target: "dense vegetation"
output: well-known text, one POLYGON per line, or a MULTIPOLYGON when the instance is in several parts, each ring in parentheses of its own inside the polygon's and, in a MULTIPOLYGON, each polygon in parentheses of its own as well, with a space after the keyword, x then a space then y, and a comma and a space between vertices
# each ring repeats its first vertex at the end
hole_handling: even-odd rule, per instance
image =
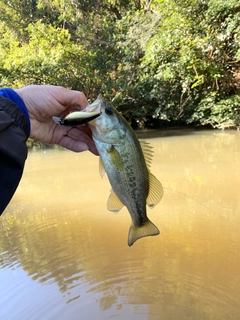
POLYGON ((121 0, 0 0, 0 25, 1 29, 0 50, 0 86, 18 87, 28 84, 55 84, 83 91, 91 101, 101 92, 108 99, 113 101, 128 120, 139 126, 150 125, 155 122, 209 124, 216 126, 240 126, 240 0, 121 0))

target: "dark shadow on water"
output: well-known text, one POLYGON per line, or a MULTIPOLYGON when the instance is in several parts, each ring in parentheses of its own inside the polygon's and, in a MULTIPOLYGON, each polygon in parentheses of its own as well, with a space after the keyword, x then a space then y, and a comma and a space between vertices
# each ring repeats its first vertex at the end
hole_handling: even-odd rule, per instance
POLYGON ((215 130, 219 130, 207 127, 170 127, 172 128, 164 129, 152 129, 136 130, 135 132, 139 140, 140 139, 156 138, 163 137, 170 137, 181 136, 192 135, 203 131, 204 130, 212 131, 215 130))

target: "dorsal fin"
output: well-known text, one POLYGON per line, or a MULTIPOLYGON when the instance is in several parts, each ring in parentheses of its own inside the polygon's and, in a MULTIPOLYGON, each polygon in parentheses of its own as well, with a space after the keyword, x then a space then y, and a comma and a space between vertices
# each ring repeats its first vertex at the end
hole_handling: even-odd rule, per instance
POLYGON ((149 192, 146 202, 147 200, 147 204, 150 208, 154 208, 161 200, 163 196, 163 188, 161 183, 150 171, 149 173, 149 192))
POLYGON ((107 204, 107 208, 108 210, 116 213, 120 211, 124 205, 123 204, 117 196, 116 194, 112 189, 108 199, 107 204))
POLYGON ((142 149, 145 160, 148 168, 150 168, 152 160, 153 154, 152 146, 147 142, 142 140, 140 142, 139 140, 142 149))

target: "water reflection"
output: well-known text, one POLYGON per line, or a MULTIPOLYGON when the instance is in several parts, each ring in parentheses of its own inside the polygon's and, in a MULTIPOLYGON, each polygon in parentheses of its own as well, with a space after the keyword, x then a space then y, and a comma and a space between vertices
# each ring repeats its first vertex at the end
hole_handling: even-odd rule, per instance
POLYGON ((1 218, 0 231, 0 290, 2 294, 0 302, 0 319, 41 319, 107 319, 112 317, 118 319, 238 319, 240 311, 240 256, 239 252, 240 236, 238 231, 240 200, 237 186, 240 180, 240 138, 239 133, 234 131, 223 132, 191 132, 191 134, 176 136, 166 134, 160 138, 151 138, 155 153, 151 169, 165 187, 165 194, 161 203, 155 208, 149 211, 149 217, 159 228, 161 232, 160 236, 141 239, 131 249, 127 245, 127 237, 130 220, 127 210, 123 209, 118 215, 107 211, 106 203, 110 188, 106 178, 102 180, 98 173, 98 159, 88 153, 76 154, 65 151, 50 151, 30 154, 23 179, 15 197, 1 218))

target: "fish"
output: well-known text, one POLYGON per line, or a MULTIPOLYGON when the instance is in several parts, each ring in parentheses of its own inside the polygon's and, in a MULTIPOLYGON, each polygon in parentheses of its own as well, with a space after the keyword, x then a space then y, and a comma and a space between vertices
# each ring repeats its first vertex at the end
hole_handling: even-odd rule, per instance
POLYGON ((126 120, 117 110, 112 104, 103 99, 100 95, 92 104, 88 105, 84 111, 76 111, 75 118, 81 118, 83 112, 98 114, 98 116, 88 122, 92 132, 92 137, 99 154, 99 171, 102 178, 106 172, 112 189, 107 202, 107 209, 115 213, 119 212, 125 205, 131 215, 131 223, 128 234, 128 246, 132 246, 138 239, 148 236, 158 236, 160 232, 158 228, 147 216, 146 206, 153 208, 159 203, 163 196, 163 188, 161 183, 150 171, 150 167, 153 155, 153 150, 149 143, 144 141, 139 141, 134 131, 126 120))

